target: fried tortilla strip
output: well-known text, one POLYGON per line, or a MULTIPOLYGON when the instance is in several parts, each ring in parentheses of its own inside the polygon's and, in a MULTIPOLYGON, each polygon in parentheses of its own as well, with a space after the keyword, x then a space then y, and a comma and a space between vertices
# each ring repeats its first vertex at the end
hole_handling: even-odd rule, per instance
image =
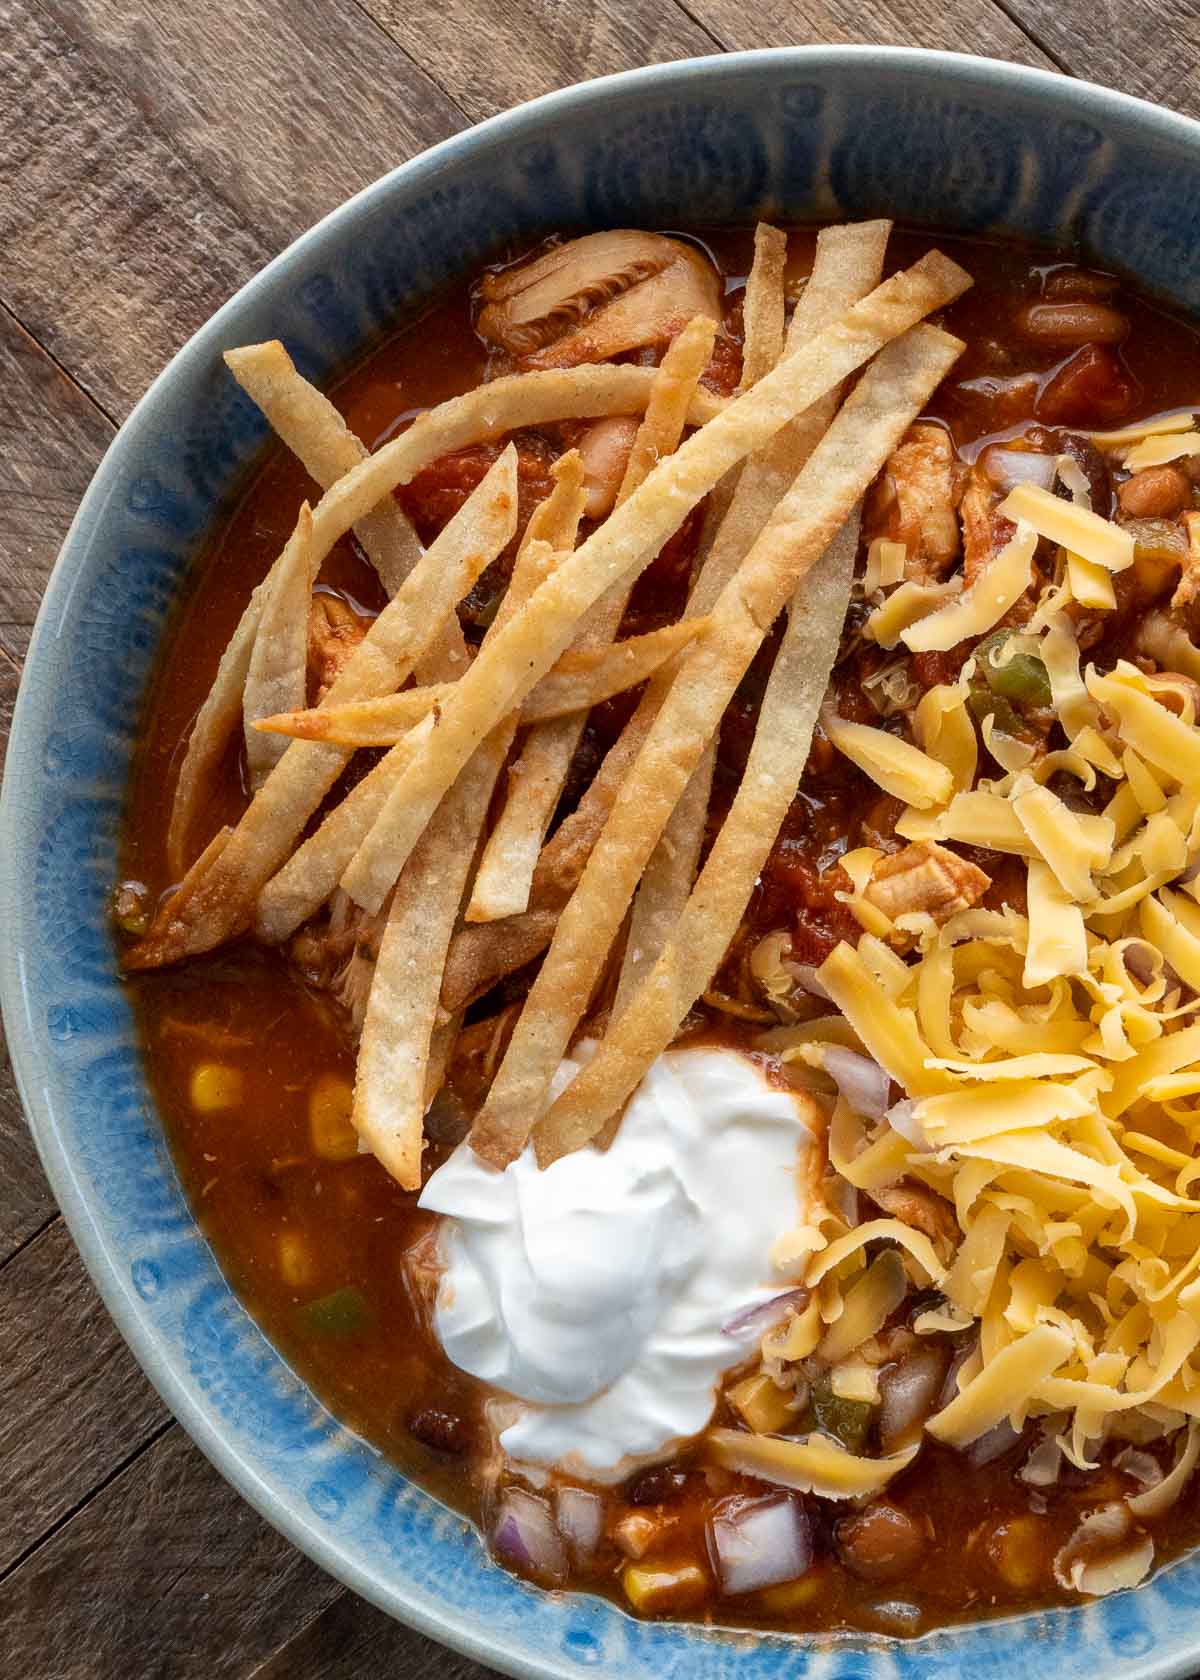
MULTIPOLYGON (((437 406, 420 417, 408 430, 339 475, 329 473, 329 488, 314 512, 313 566, 318 569, 340 536, 370 520, 397 488, 438 457, 473 444, 497 439, 518 428, 563 420, 645 412, 654 384, 657 370, 622 364, 538 372, 499 379, 437 406)), ((193 726, 178 782, 168 837, 168 858, 173 872, 182 874, 198 799, 241 716, 241 696, 263 597, 254 591, 221 662, 214 685, 193 726)), ((423 681, 454 679, 466 657, 460 629, 447 621, 442 638, 431 646, 418 671, 423 681)), ((263 393, 266 398, 271 379, 286 377, 274 345, 260 345, 229 353, 238 359, 234 372, 250 390, 251 370, 264 367, 263 393)), ((722 410, 724 400, 701 388, 694 393, 688 422, 699 427, 722 410)), ((288 386, 290 401, 276 408, 281 420, 302 410, 310 423, 318 411, 307 395, 300 406, 301 383, 288 386)), ((323 485, 322 459, 332 468, 337 461, 312 454, 304 464, 323 485)), ((332 419, 330 425, 323 447, 332 447, 332 419)), ((299 430, 294 443, 301 454, 299 430)), ((345 426, 334 410, 338 429, 345 426)), ((310 445, 318 434, 307 433, 310 445)))
POLYGON ((614 1016, 619 1016, 658 957, 687 902, 696 874, 706 825, 715 761, 715 742, 710 742, 693 772, 647 864, 634 898, 613 1007, 614 1016))
MULTIPOLYGON (((639 982, 652 968, 691 892, 705 827, 715 754, 712 743, 700 761, 651 858, 635 897, 614 1009, 618 1016, 639 982)), ((717 552, 703 590, 726 571, 723 550, 731 555, 748 548, 832 421, 841 394, 834 390, 786 426, 759 455, 745 463, 728 517, 714 547, 717 552)), ((812 273, 793 315, 786 350, 792 355, 878 285, 891 224, 878 222, 827 229, 819 235, 812 273)), ((776 317, 783 340, 783 256, 761 226, 756 237, 756 270, 760 241, 764 251, 764 265, 774 265, 775 303, 766 274, 749 276, 746 307, 752 320, 767 319, 758 336, 772 332, 776 317)), ((761 367, 768 352, 761 341, 753 347, 752 364, 761 367)))
POLYGON ((613 1022, 594 1058, 553 1105, 533 1133, 539 1160, 544 1164, 584 1144, 615 1118, 651 1063, 672 1040, 689 1008, 708 986, 734 936, 802 776, 819 710, 836 654, 850 596, 858 544, 858 513, 849 519, 799 588, 790 607, 788 625, 766 688, 746 769, 733 803, 678 922, 626 1008, 619 998, 613 1022))
MULTIPOLYGON (((289 936, 331 896, 340 877, 379 814, 396 779, 411 754, 415 754, 429 738, 439 713, 431 713, 402 737, 395 748, 325 818, 317 833, 304 842, 259 895, 255 931, 265 940, 276 944, 289 936)), ((555 503, 556 492, 532 515, 521 554, 525 557, 534 538, 543 552, 554 550, 537 532, 547 530, 560 541, 573 542, 582 501, 582 463, 574 450, 554 466, 565 499, 555 503)), ((503 607, 489 633, 491 637, 509 617, 503 607)), ((408 706, 415 691, 392 697, 398 706, 408 706)))
MULTIPOLYGON (((440 806, 397 882, 371 985, 358 1055, 352 1118, 359 1135, 405 1189, 418 1189, 432 1045, 438 1019, 438 1003, 446 954, 497 779, 512 743, 516 720, 504 718, 477 749, 440 806)), ((583 462, 573 450, 555 464, 556 487, 532 516, 501 606, 485 640, 496 635, 573 544, 584 507, 583 462)))
MULTIPOLYGON (((520 724, 527 725, 556 720, 586 711, 614 695, 647 680, 708 627, 706 618, 672 624, 624 641, 568 651, 527 696, 520 714, 520 724)), ((360 748, 391 747, 433 709, 444 705, 454 685, 445 682, 329 709, 318 707, 259 718, 253 728, 284 738, 323 740, 360 748)))
MULTIPOLYGON (((303 828, 339 776, 351 753, 328 743, 293 741, 251 802, 215 864, 181 908, 169 900, 144 940, 125 956, 128 968, 154 967, 212 948, 247 926, 259 890, 289 854, 303 828)), ((332 705, 389 692, 403 682, 472 583, 512 538, 517 516, 516 452, 510 444, 428 551, 355 649, 325 698, 332 705)))
MULTIPOLYGON (((304 841, 258 895, 254 926, 258 936, 269 943, 281 943, 331 897, 339 878, 382 809, 392 785, 410 754, 416 753, 428 739, 441 713, 426 710, 386 757, 327 814, 317 832, 304 841)), ((555 464, 556 491, 532 514, 517 565, 527 557, 535 540, 543 553, 552 547, 537 535, 542 529, 573 541, 578 516, 570 513, 577 501, 581 507, 581 461, 574 450, 555 464), (567 500, 554 501, 559 489, 567 500), (560 523, 573 516, 576 524, 560 523)), ((409 694, 392 697, 399 703, 409 705, 409 694)), ((497 625, 508 617, 503 602, 497 625)), ((328 696, 324 706, 337 711, 328 696)))
MULTIPOLYGON (((630 765, 648 734, 668 685, 653 680, 639 707, 608 754, 578 806, 542 849, 533 877, 527 918, 510 917, 501 928, 463 927, 453 941, 443 986, 443 1003, 446 1008, 462 1007, 488 990, 497 980, 534 959, 546 946, 556 924, 556 915, 575 887, 630 765)), ((689 614, 707 612, 799 470, 822 428, 802 414, 779 434, 753 461, 728 473, 708 500, 725 503, 715 537, 702 539, 703 561, 685 612, 689 614), (753 475, 739 496, 738 485, 753 464, 753 475)), ((814 268, 788 334, 787 353, 795 353, 806 335, 874 287, 880 273, 891 223, 878 221, 821 230, 814 268)))
POLYGON ((625 782, 573 896, 565 908, 502 1065, 471 1134, 474 1150, 495 1165, 513 1158, 545 1108, 551 1080, 590 996, 650 855, 741 678, 770 627, 812 565, 818 560, 915 414, 960 353, 963 345, 939 329, 922 325, 886 347, 867 370, 714 608, 711 632, 682 667, 625 782))
POLYGON ((203 790, 208 787, 243 716, 243 697, 257 635, 262 602, 269 591, 275 574, 273 570, 256 589, 221 658, 212 686, 193 721, 176 784, 166 841, 166 860, 172 876, 190 878, 201 858, 189 861, 189 839, 195 826, 203 790))
MULTIPOLYGON (((324 492, 369 457, 367 447, 352 433, 334 404, 299 374, 282 344, 278 340, 226 351, 224 359, 232 374, 268 419, 277 434, 324 492)), ((422 548, 416 532, 390 492, 353 524, 354 531, 390 598, 395 595, 421 556, 422 548)), ((456 615, 449 615, 441 633, 415 667, 422 683, 456 679, 465 668, 470 656, 456 615)))
POLYGON ((256 633, 243 693, 243 721, 250 786, 256 792, 286 749, 286 740, 261 733, 255 726, 260 718, 305 704, 308 627, 312 596, 312 581, 309 560, 312 538, 311 506, 305 501, 301 506, 296 526, 277 564, 272 567, 256 633))
MULTIPOLYGON (((224 357, 230 371, 323 491, 367 457, 366 447, 350 432, 335 405, 300 375, 279 340, 228 351, 224 357)), ((188 865, 187 846, 201 795, 236 726, 262 604, 270 590, 282 555, 248 604, 228 646, 210 693, 193 723, 177 781, 167 839, 168 864, 174 874, 182 877, 188 865)), ((390 596, 394 594, 420 556, 421 548, 413 529, 390 494, 356 523, 355 531, 390 596)), ((423 680, 452 679, 466 666, 466 647, 456 620, 448 624, 443 648, 431 651, 429 666, 420 672, 423 680)))
MULTIPOLYGON (((487 842, 467 915, 468 922, 495 921, 524 911, 528 906, 531 883, 544 837, 558 803, 587 718, 576 715, 531 731, 511 772, 506 799, 487 842)), ((664 356, 614 504, 619 508, 644 480, 657 462, 677 449, 701 377, 711 358, 716 324, 699 316, 676 337, 664 356)), ((578 649, 594 649, 610 642, 618 631, 630 591, 623 579, 597 603, 575 642, 578 649)))
POLYGON ((755 229, 754 256, 743 299, 743 367, 738 389, 745 391, 776 366, 783 352, 786 302, 784 284, 787 255, 787 235, 770 224, 761 221, 755 229))
MULTIPOLYGON (((283 344, 277 340, 228 350, 223 359, 240 386, 255 402, 275 431, 323 491, 327 489, 369 457, 367 447, 354 435, 333 403, 298 372, 283 344)), ((390 598, 395 594, 421 557, 422 548, 413 526, 389 493, 355 523, 354 531, 390 598)))
POLYGON ((694 507, 731 467, 763 446, 784 424, 834 387, 915 321, 959 295, 971 281, 961 269, 934 250, 909 269, 893 276, 794 356, 784 361, 668 457, 546 583, 462 677, 427 748, 406 766, 374 826, 340 883, 361 907, 374 911, 381 905, 436 806, 477 745, 503 715, 516 706, 565 649, 581 619, 613 583, 634 578, 694 507))

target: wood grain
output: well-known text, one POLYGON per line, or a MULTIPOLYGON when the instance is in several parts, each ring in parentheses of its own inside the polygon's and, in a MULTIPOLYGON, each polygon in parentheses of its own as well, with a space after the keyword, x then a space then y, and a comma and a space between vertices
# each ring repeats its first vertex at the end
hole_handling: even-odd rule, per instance
POLYGON ((241 1680, 338 1595, 342 1589, 252 1512, 174 1424, 156 1447, 142 1456, 130 1472, 115 1479, 0 1585, 0 1674, 33 1680, 241 1680))
POLYGON ((1162 104, 1192 116, 1200 116, 1200 31, 1194 0, 1143 0, 1137 5, 1124 0, 1073 0, 1062 6, 1043 0, 1006 0, 1011 16, 1064 68, 1074 74, 1162 104))
POLYGON ((367 10, 408 52, 430 66, 433 74, 472 121, 480 120, 521 101, 569 83, 642 65, 713 53, 719 44, 673 0, 612 0, 607 4, 564 4, 559 0, 497 0, 482 7, 479 0, 439 0, 438 4, 414 5, 408 0, 362 0, 367 10))
POLYGON ((56 1220, 6 1266, 0 1291, 0 1574, 171 1422, 169 1416, 101 1304, 63 1222, 56 1220))
MULTIPOLYGON (((0 1272, 14 1253, 48 1223, 55 1211, 54 1200, 44 1176, 19 1102, 3 1031, 0 1027, 0 1187, 0 1272)), ((0 686, 3 682, 2 665, 0 661, 0 686)))
POLYGON ((113 434, 113 426, 7 311, 0 309, 0 646, 11 658, 0 662, 0 693, 11 691, 52 563, 83 493, 113 434))
MULTIPOLYGON (((21 664, 46 579, 81 496, 113 433, 111 423, 5 310, 0 307, 0 764, 2 768, 21 664)), ((54 1204, 20 1108, 7 1055, 0 1035, 0 1265, 53 1215, 54 1204)))
POLYGON ((494 1680, 494 1672, 466 1658, 450 1652, 406 1628, 352 1594, 346 1592, 260 1666, 246 1680, 364 1680, 368 1677, 436 1676, 438 1680, 494 1680))
POLYGON ((1052 62, 994 0, 763 0, 748 6, 741 0, 689 0, 689 10, 729 50, 826 42, 865 42, 967 52, 1048 67, 1052 62))
POLYGON ((122 417, 164 362, 228 296, 296 234, 380 173, 462 125, 461 115, 424 73, 349 0, 258 0, 248 5, 92 0, 0 0, 0 247, 5 253, 0 298, 110 413, 122 417))

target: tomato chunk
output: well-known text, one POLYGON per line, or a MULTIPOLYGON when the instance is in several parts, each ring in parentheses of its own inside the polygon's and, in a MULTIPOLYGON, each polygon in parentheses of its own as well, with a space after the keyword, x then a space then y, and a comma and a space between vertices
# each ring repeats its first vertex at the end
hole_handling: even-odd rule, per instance
POLYGON ((1136 388, 1117 352, 1108 345, 1090 344, 1080 350, 1061 366, 1042 391, 1037 404, 1037 417, 1047 423, 1080 425, 1114 421, 1131 411, 1137 396, 1136 388))

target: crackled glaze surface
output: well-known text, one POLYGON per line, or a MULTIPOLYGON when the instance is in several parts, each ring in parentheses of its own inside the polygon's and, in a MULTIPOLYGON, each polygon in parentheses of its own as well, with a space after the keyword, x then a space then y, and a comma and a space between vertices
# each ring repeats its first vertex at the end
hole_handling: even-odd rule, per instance
POLYGON ((1101 90, 991 63, 870 49, 810 49, 677 64, 554 95, 448 143, 362 194, 274 263, 197 336, 148 395, 114 444, 76 521, 44 604, 23 684, 6 777, 0 839, 0 919, 6 1020, 27 1107, 60 1202, 112 1312, 169 1403, 226 1475, 297 1543, 360 1592, 439 1637, 515 1674, 571 1677, 595 1670, 638 1679, 811 1676, 815 1680, 986 1680, 1021 1667, 1067 1679, 1142 1680, 1184 1672, 1195 1659, 1200 1557, 1182 1561, 1139 1590, 1095 1605, 949 1630, 912 1643, 828 1647, 632 1621, 606 1602, 539 1594, 490 1565, 474 1533, 334 1421, 263 1338, 224 1282, 185 1205, 146 1087, 105 921, 123 790, 141 698, 167 614, 200 541, 264 439, 260 421, 223 372, 219 351, 230 344, 279 335, 308 375, 325 380, 445 277, 473 266, 509 236, 635 221, 655 226, 748 219, 760 211, 788 219, 889 213, 900 219, 1084 245, 1100 261, 1119 265, 1133 252, 1140 281, 1185 308, 1200 309, 1200 128, 1101 90))

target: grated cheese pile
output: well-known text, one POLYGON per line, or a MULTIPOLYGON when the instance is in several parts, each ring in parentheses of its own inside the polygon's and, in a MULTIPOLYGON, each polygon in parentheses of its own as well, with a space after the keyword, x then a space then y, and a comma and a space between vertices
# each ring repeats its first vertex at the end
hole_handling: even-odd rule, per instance
MULTIPOLYGON (((1026 871, 1027 909, 964 908, 940 924, 925 910, 890 918, 865 892, 881 852, 864 846, 842 860, 853 889, 842 895, 863 929, 856 945, 840 944, 816 976, 838 1011, 769 1035, 801 1075, 835 1045, 866 1052, 906 1093, 881 1121, 860 1116, 839 1096, 830 1125, 830 1165, 846 1186, 871 1194, 904 1179, 937 1191, 957 1216, 957 1243, 940 1248, 896 1218, 858 1225, 835 1210, 784 1239, 774 1257, 813 1292, 807 1310, 767 1337, 764 1355, 795 1359, 828 1348, 875 1266, 866 1247, 884 1237, 899 1244, 910 1284, 937 1289, 943 1301, 916 1320, 917 1332, 979 1327, 977 1346, 958 1372, 958 1391, 926 1424, 933 1437, 963 1447, 1006 1420, 1017 1430, 1035 1418, 1076 1466, 1092 1467, 1106 1438, 1149 1441, 1188 1427, 1189 1468, 1200 1446, 1200 1260, 1200 879, 1200 745, 1195 682, 1121 662, 1103 675, 1080 656, 1072 607, 1112 608, 1111 576, 1134 561, 1129 533, 1092 512, 1082 483, 1069 502, 1023 483, 999 507, 1016 532, 970 587, 904 583, 877 607, 867 628, 882 645, 937 650, 989 633, 1028 585, 1038 540, 1057 545, 1057 571, 1022 630, 967 662, 958 681, 929 689, 911 717, 914 740, 827 716, 829 738, 880 786, 907 802, 896 832, 906 841, 955 842, 1011 855, 1026 871), (1066 744, 1042 755, 986 717, 979 732, 1002 773, 979 778, 979 739, 966 700, 978 657, 1008 661, 1022 654, 1042 661, 1066 744), (1113 788, 1099 812, 1077 812, 1049 783, 1094 791, 1102 774, 1113 788)), ((1100 440, 1134 467, 1200 448, 1189 414, 1171 432, 1153 426, 1100 440)), ((875 1486, 895 1472, 881 1463, 875 1486)))

